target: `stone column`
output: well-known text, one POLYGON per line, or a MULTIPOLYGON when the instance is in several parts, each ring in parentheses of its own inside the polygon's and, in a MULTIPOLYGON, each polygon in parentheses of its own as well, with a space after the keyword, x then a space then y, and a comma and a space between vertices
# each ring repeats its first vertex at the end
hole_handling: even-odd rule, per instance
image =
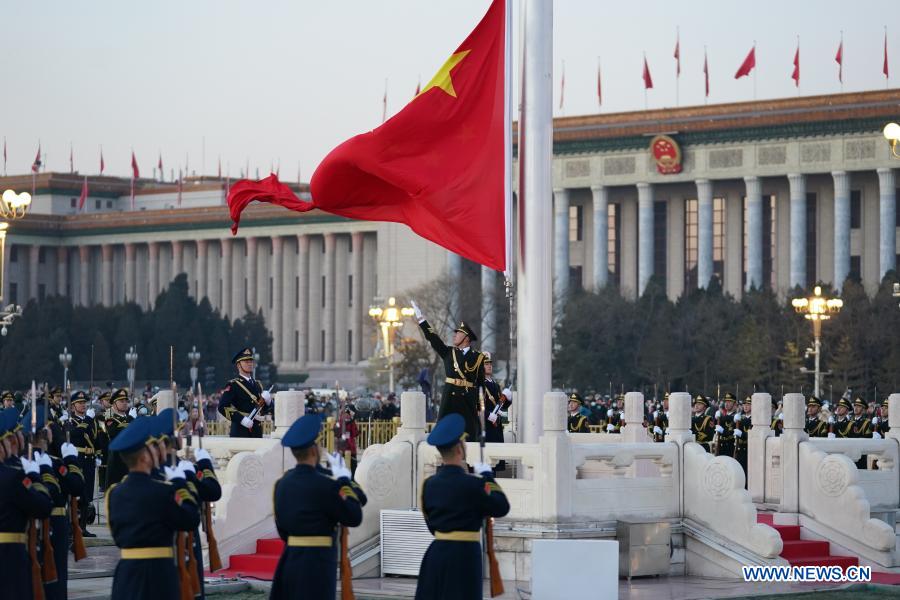
POLYGON ((571 443, 566 429, 567 417, 565 408, 567 400, 566 394, 558 392, 548 392, 543 395, 542 413, 543 419, 543 433, 539 439, 540 449, 538 461, 540 465, 539 472, 543 475, 539 485, 540 495, 540 510, 539 519, 545 522, 559 522, 571 516, 573 495, 571 489, 575 475, 575 469, 571 459, 571 443))
POLYGON ((358 362, 362 360, 363 320, 364 311, 367 310, 363 301, 363 263, 364 255, 363 232, 353 232, 351 236, 352 257, 352 317, 351 321, 353 333, 351 354, 353 362, 358 362))
POLYGON ((183 244, 184 243, 178 240, 171 241, 172 257, 172 279, 174 280, 177 275, 185 272, 184 265, 183 244))
POLYGON ((496 300, 496 272, 492 269, 488 267, 482 266, 481 271, 481 325, 479 333, 481 337, 480 348, 492 353, 496 352, 496 334, 498 311, 496 300))
POLYGON ((113 247, 110 243, 101 245, 102 261, 101 290, 101 296, 103 305, 108 307, 113 305, 113 290, 112 286, 113 272, 113 247))
POLYGON ((747 214, 747 270, 746 289, 756 288, 761 289, 765 287, 763 276, 763 204, 760 179, 756 176, 749 176, 744 178, 746 190, 747 214))
POLYGON ((568 189, 563 188, 553 189, 554 203, 554 296, 557 302, 564 304, 570 290, 569 271, 569 208, 570 202, 568 189))
POLYGON ((782 446, 781 451, 782 490, 779 512, 797 513, 799 509, 799 470, 800 466, 799 451, 799 444, 810 439, 805 430, 805 399, 803 394, 796 393, 785 394, 783 407, 784 421, 784 430, 780 437, 782 446))
POLYGON ((299 343, 297 363, 300 368, 304 368, 308 359, 309 335, 309 322, 308 318, 309 304, 309 236, 305 234, 298 234, 297 238, 298 242, 297 275, 299 279, 298 302, 297 312, 298 318, 298 333, 299 343))
POLYGON ((160 247, 159 242, 152 241, 148 243, 148 266, 149 276, 148 299, 148 308, 152 309, 155 305, 156 299, 160 292, 160 272, 159 255, 160 247))
POLYGON ((625 425, 622 429, 621 433, 623 442, 647 442, 651 441, 648 436, 647 429, 643 427, 644 409, 644 397, 642 393, 638 392, 629 392, 625 394, 625 410, 624 419, 625 425))
POLYGON ((748 453, 747 478, 748 490, 754 503, 761 503, 765 501, 766 457, 766 439, 775 435, 770 427, 772 414, 771 397, 769 393, 754 393, 751 397, 752 406, 751 413, 752 429, 747 433, 748 453))
POLYGON ((89 276, 90 258, 90 246, 79 246, 79 301, 80 305, 86 307, 90 305, 90 280, 89 276))
POLYGON ((246 256, 247 305, 250 311, 255 313, 259 307, 257 295, 257 280, 258 276, 257 253, 257 239, 249 236, 246 240, 247 249, 246 256))
POLYGON ((799 174, 788 174, 790 190, 790 273, 789 284, 791 288, 798 286, 805 287, 807 279, 806 266, 806 243, 807 239, 806 232, 806 194, 805 175, 799 174))
POLYGON ((349 277, 349 250, 350 238, 345 235, 336 236, 335 245, 335 277, 334 281, 335 313, 335 362, 344 363, 349 362, 348 355, 350 348, 347 333, 349 329, 349 306, 350 302, 349 277))
POLYGON ((196 240, 197 257, 196 258, 196 266, 197 292, 196 299, 198 303, 204 298, 208 296, 208 277, 207 270, 208 261, 207 257, 208 241, 203 239, 196 240))
POLYGON ((361 358, 369 357, 374 350, 374 338, 364 334, 371 322, 368 316, 368 309, 377 293, 378 261, 378 235, 364 235, 363 240, 364 255, 363 260, 363 299, 361 307, 363 314, 363 324, 361 330, 363 334, 361 358))
POLYGON ((327 232, 324 236, 325 251, 324 260, 325 289, 324 294, 324 312, 325 350, 325 363, 333 363, 335 359, 335 346, 334 342, 335 332, 335 296, 334 292, 335 266, 335 234, 327 232))
POLYGON ((638 297, 643 294, 649 280, 653 274, 654 266, 654 191, 651 183, 638 183, 638 238, 639 242, 638 263, 638 297))
POLYGON ((232 272, 233 267, 232 260, 233 241, 231 237, 220 239, 221 249, 221 261, 220 266, 222 286, 222 296, 221 300, 222 314, 230 319, 235 319, 235 311, 232 304, 233 296, 232 289, 233 285, 232 280, 232 272))
POLYGON ((274 428, 271 438, 282 439, 294 422, 305 414, 305 393, 301 391, 279 391, 274 396, 274 404, 275 410, 274 421, 274 428))
POLYGON ((886 273, 896 268, 896 187, 894 170, 889 168, 881 168, 877 169, 879 184, 880 212, 880 258, 879 283, 886 273))
MULTIPOLYGON (((57 249, 57 295, 68 295, 67 289, 68 285, 68 247, 64 246, 59 246, 57 249)), ((74 303, 74 299, 71 299, 74 303)))
POLYGON ((594 242, 593 253, 593 277, 594 289, 598 290, 606 286, 608 282, 608 189, 601 185, 591 186, 592 196, 593 218, 593 238, 594 242))
POLYGON ((135 257, 136 257, 136 247, 134 243, 130 242, 124 244, 125 254, 125 302, 136 302, 136 289, 137 285, 135 257))
POLYGON ((887 437, 894 439, 900 442, 900 393, 889 394, 888 403, 889 401, 889 430, 887 437))
POLYGON ((706 289, 714 272, 713 263, 713 187, 711 181, 703 179, 696 181, 698 196, 698 235, 697 246, 698 250, 697 259, 697 281, 699 289, 706 289))
POLYGON ((38 281, 40 246, 38 245, 29 245, 29 252, 28 291, 28 299, 33 299, 37 300, 38 296, 38 281))
POLYGON ((665 438, 666 442, 675 442, 681 445, 686 442, 690 441, 694 441, 691 424, 691 394, 683 392, 672 392, 669 397, 669 410, 668 414, 669 424, 665 434, 665 438))
POLYGON ((846 171, 834 171, 832 174, 834 186, 834 268, 833 285, 836 289, 840 289, 850 272, 850 241, 851 219, 850 184, 850 177, 846 171))
POLYGON ((422 392, 414 391, 401 392, 400 399, 400 427, 398 434, 406 436, 410 435, 425 437, 426 415, 425 396, 422 392))
POLYGON ((272 314, 271 327, 273 335, 273 360, 277 365, 283 361, 283 345, 284 341, 283 320, 283 296, 282 292, 283 274, 283 237, 274 235, 271 239, 272 247, 272 305, 272 314))

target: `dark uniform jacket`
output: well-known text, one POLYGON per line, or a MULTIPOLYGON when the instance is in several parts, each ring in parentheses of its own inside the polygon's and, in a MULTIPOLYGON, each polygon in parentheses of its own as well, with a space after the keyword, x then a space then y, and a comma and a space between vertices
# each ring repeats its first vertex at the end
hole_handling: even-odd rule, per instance
POLYGON ((354 527, 361 523, 363 499, 357 493, 358 488, 345 478, 335 480, 326 475, 327 471, 307 465, 298 465, 276 482, 274 490, 274 517, 279 536, 286 544, 277 566, 269 598, 273 600, 303 597, 313 599, 335 599, 338 552, 337 524, 354 527), (330 544, 314 546, 309 538, 330 539, 330 544))
POLYGON ((821 419, 817 416, 806 418, 805 431, 810 437, 827 437, 828 432, 828 423, 821 419))
POLYGON ((710 445, 715 434, 715 422, 712 416, 705 413, 697 415, 692 415, 691 426, 696 442, 702 445, 709 453, 711 450, 710 445))
MULTIPOLYGON (((106 497, 110 528, 116 545, 121 549, 152 549, 173 548, 176 531, 192 531, 199 525, 199 510, 196 500, 187 488, 187 481, 177 479, 170 483, 158 480, 145 473, 131 472, 118 484, 110 487, 106 497)), ((158 600, 162 598, 179 599, 179 586, 177 569, 172 558, 124 558, 118 562, 115 570, 111 596, 112 600, 158 600)))
MULTIPOLYGON (((206 503, 219 501, 222 494, 221 486, 216 476, 212 462, 208 458, 195 463, 195 473, 187 473, 187 479, 188 488, 201 504, 201 516, 206 513, 202 512, 212 508, 206 503)), ((193 548, 198 574, 198 580, 200 584, 200 598, 205 598, 205 583, 204 579, 202 549, 199 528, 195 528, 193 532, 193 548)))
POLYGON ((735 439, 734 431, 736 424, 734 420, 735 412, 728 413, 724 409, 720 411, 720 415, 716 422, 717 425, 721 425, 724 431, 718 434, 718 442, 717 455, 722 456, 729 456, 734 457, 735 451, 735 439))
POLYGON ((460 413, 466 422, 466 432, 470 440, 476 440, 479 430, 477 415, 477 390, 484 382, 483 354, 472 347, 465 353, 460 349, 446 345, 430 324, 425 320, 419 324, 426 338, 444 363, 445 377, 442 400, 439 411, 438 420, 451 413, 460 413))
POLYGON ((836 438, 849 438, 854 437, 853 433, 854 421, 847 416, 842 417, 835 417, 835 422, 831 424, 831 428, 836 438))
POLYGON ((243 437, 258 438, 262 437, 262 427, 260 421, 254 421, 252 431, 240 424, 243 417, 249 416, 253 409, 262 404, 262 407, 257 414, 262 415, 266 413, 267 407, 262 399, 262 388, 257 380, 248 380, 239 376, 229 381, 222 393, 218 408, 218 412, 231 422, 230 437, 243 437))
POLYGON ((853 425, 849 437, 856 438, 872 438, 872 427, 870 419, 865 415, 861 415, 858 417, 854 417, 852 420, 853 425))
MULTIPOLYGON (((486 517, 504 517, 509 511, 510 505, 500 486, 494 482, 493 475, 479 476, 469 475, 461 466, 445 465, 438 468, 437 472, 422 483, 420 506, 428 528, 432 533, 479 532, 486 517)), ((436 539, 430 544, 421 564, 415 598, 419 600, 469 600, 482 598, 483 575, 482 570, 482 550, 480 541, 457 541, 436 539)))
MULTIPOLYGON (((106 449, 115 438, 134 419, 129 415, 119 415, 113 411, 105 421, 106 440, 106 449)), ((107 475, 106 482, 107 486, 117 483, 127 474, 128 470, 118 453, 114 452, 107 452, 107 475)))
POLYGON ((19 538, 23 542, 4 543, 0 544, 0 570, 3 574, 2 588, 0 588, 0 597, 28 600, 32 598, 31 564, 25 540, 27 526, 30 519, 42 519, 50 516, 52 504, 49 492, 41 480, 23 472, 18 458, 12 458, 0 465, 0 534, 19 538))
MULTIPOLYGON (((51 540, 58 579, 52 583, 44 583, 45 600, 63 600, 67 597, 68 559, 70 523, 67 509, 68 501, 73 497, 82 496, 84 488, 84 478, 75 457, 68 457, 63 460, 51 456, 53 466, 41 468, 42 481, 50 494, 53 506, 50 519, 51 531, 51 540)), ((39 556, 43 560, 43 551, 39 556)))
POLYGON ((485 439, 488 443, 501 443, 504 441, 502 419, 499 412, 507 409, 512 404, 501 392, 500 387, 495 380, 484 380, 485 439), (492 413, 496 414, 496 420, 492 423, 488 418, 492 413))
POLYGON ((87 416, 83 416, 73 415, 65 425, 70 437, 69 442, 76 446, 79 453, 79 458, 85 458, 89 457, 92 463, 96 455, 99 455, 98 448, 98 441, 102 443, 101 436, 101 432, 95 419, 87 416))
POLYGON ((577 414, 568 416, 567 431, 571 433, 590 433, 588 418, 578 413, 577 414))

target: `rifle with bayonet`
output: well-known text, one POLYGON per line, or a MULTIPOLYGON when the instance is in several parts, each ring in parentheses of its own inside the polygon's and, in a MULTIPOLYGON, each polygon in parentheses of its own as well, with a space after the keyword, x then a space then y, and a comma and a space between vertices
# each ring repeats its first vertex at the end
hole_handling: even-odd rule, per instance
MULTIPOLYGON (((499 565, 494 551, 493 542, 493 518, 488 516, 485 520, 485 550, 487 554, 489 567, 490 591, 491 598, 504 594, 504 590, 502 581, 499 571, 499 565)), ((480 462, 484 464, 484 451, 486 443, 484 393, 483 387, 479 386, 478 393, 478 400, 480 427, 479 438, 480 462)))

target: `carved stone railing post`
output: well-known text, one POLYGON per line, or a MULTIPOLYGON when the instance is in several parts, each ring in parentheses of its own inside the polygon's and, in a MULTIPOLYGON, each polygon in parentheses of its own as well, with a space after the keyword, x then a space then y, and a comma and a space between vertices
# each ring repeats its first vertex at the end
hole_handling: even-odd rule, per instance
POLYGON ((638 392, 628 392, 625 396, 625 416, 624 414, 625 426, 622 428, 621 433, 624 442, 644 442, 651 441, 648 437, 646 430, 643 425, 644 413, 644 398, 642 393, 638 392))
POLYGON ((889 424, 890 428, 888 433, 888 437, 895 439, 900 443, 900 393, 889 394, 888 404, 889 406, 889 424))
POLYGON ((275 394, 275 404, 274 429, 271 437, 281 439, 294 422, 305 414, 305 393, 298 391, 280 391, 275 394))
POLYGON ((751 420, 752 428, 747 439, 748 447, 747 481, 750 494, 753 502, 761 503, 765 501, 766 460, 766 439, 774 435, 770 427, 772 411, 771 402, 771 395, 767 393, 754 393, 751 398, 752 404, 751 420))
POLYGON ((781 445, 782 491, 781 495, 780 512, 797 513, 799 509, 799 472, 800 468, 799 447, 800 443, 809 439, 804 429, 805 425, 805 400, 803 394, 791 393, 784 396, 783 412, 784 416, 784 430, 781 436, 781 445))
POLYGON ((401 393, 400 412, 400 426, 396 434, 402 439, 413 440, 417 442, 425 438, 426 415, 425 396, 422 392, 410 391, 401 393))
POLYGON ((572 515, 572 493, 576 471, 572 462, 570 439, 567 432, 566 394, 559 392, 549 392, 544 394, 543 403, 543 419, 544 431, 538 442, 541 448, 539 469, 540 509, 541 520, 545 522, 558 522, 572 515))
POLYGON ((672 442, 682 445, 686 442, 695 440, 691 428, 691 394, 683 392, 670 393, 669 400, 669 405, 668 418, 669 424, 665 436, 665 441, 672 442))

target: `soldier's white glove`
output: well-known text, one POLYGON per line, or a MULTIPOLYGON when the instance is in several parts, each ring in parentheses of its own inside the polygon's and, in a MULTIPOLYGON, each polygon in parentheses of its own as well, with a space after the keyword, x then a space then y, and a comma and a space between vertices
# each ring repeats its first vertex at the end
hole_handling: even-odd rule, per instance
POLYGON ((880 433, 876 431, 873 431, 872 436, 873 439, 882 439, 882 437, 880 433))
POLYGON ((669 412, 667 411, 665 411, 664 414, 668 420, 669 414, 669 412))
POLYGON ((512 392, 510 388, 506 388, 502 390, 501 394, 508 400, 512 400, 512 392))
POLYGON ((208 460, 212 463, 212 458, 209 452, 205 449, 196 449, 195 454, 195 459, 199 462, 204 460, 208 460))
POLYGON ((350 433, 348 432, 344 432, 341 437, 342 437, 343 440, 348 440, 350 437, 350 433))
POLYGON ((52 468, 52 460, 49 454, 43 453, 39 451, 35 451, 35 462, 40 466, 46 466, 52 468))
POLYGON ((102 465, 102 461, 100 458, 96 458, 95 461, 95 465, 96 467, 100 467, 102 465))
POLYGON ((346 467, 343 457, 338 453, 326 453, 326 458, 333 476, 336 479, 344 478, 351 479, 352 475, 350 469, 346 467))
POLYGON ((184 471, 179 466, 172 468, 174 467, 164 466, 165 477, 166 481, 172 481, 178 479, 185 480, 186 478, 184 471))
POLYGON ((69 415, 67 411, 65 411, 60 415, 60 419, 59 419, 61 423, 64 423, 70 419, 69 415))
POLYGON ((607 416, 608 418, 612 418, 616 412, 611 408, 607 410, 607 416))
POLYGON ((739 423, 742 419, 742 418, 741 414, 737 413, 736 412, 732 420, 736 423, 739 423))
POLYGON ((492 412, 487 416, 488 421, 492 423, 492 424, 496 424, 497 418, 497 414, 496 414, 492 412))
POLYGON ((655 420, 658 416, 658 412, 656 409, 652 414, 652 418, 655 420))
POLYGON ((829 424, 833 424, 835 421, 834 417, 830 415, 829 416, 827 420, 827 421, 829 424))
POLYGON ((741 438, 743 434, 742 430, 738 429, 735 429, 734 432, 734 436, 738 438, 741 438))
POLYGON ((719 410, 717 410, 715 414, 715 419, 719 419, 721 415, 721 411, 719 410))
POLYGON ((424 320, 424 317, 422 312, 414 300, 409 300, 414 312, 416 319, 420 322, 424 320))
POLYGON ((32 461, 25 458, 21 458, 20 460, 22 468, 26 475, 33 476, 39 476, 40 467, 36 461, 32 461))
POLYGON ((716 425, 715 429, 717 433, 722 434, 724 433, 724 428, 720 425, 716 425))
POLYGON ((272 401, 272 397, 270 391, 268 390, 264 390, 261 395, 263 399, 267 405, 270 405, 272 401))
POLYGON ((73 458, 77 457, 77 449, 73 444, 66 442, 61 445, 61 454, 63 458, 67 458, 71 457, 73 458))
POLYGON ((95 416, 95 412, 93 408, 89 408, 86 412, 86 416, 93 419, 95 416))
POLYGON ((615 431, 615 425, 611 424, 607 424, 606 429, 607 432, 610 433, 615 431))
POLYGON ((835 434, 830 432, 827 436, 830 439, 834 439, 836 437, 835 434))
POLYGON ((877 417, 873 417, 871 421, 871 422, 873 426, 878 425, 879 421, 879 418, 877 417))
POLYGON ((138 416, 137 408, 133 407, 127 413, 132 419, 136 419, 138 416))
POLYGON ((489 464, 482 463, 477 463, 473 464, 473 469, 475 473, 482 476, 487 475, 493 475, 493 470, 489 464))
POLYGON ((783 413, 779 413, 777 417, 777 420, 782 421, 784 420, 784 416, 783 413))
POLYGON ((182 470, 185 474, 188 473, 194 474, 196 470, 194 464, 187 460, 183 459, 178 462, 177 468, 182 470))
POLYGON ((664 432, 663 431, 659 426, 654 426, 653 430, 654 434, 659 435, 663 435, 664 432))
POLYGON ((253 420, 246 416, 244 417, 243 417, 241 421, 241 425, 249 429, 253 429, 253 420))

